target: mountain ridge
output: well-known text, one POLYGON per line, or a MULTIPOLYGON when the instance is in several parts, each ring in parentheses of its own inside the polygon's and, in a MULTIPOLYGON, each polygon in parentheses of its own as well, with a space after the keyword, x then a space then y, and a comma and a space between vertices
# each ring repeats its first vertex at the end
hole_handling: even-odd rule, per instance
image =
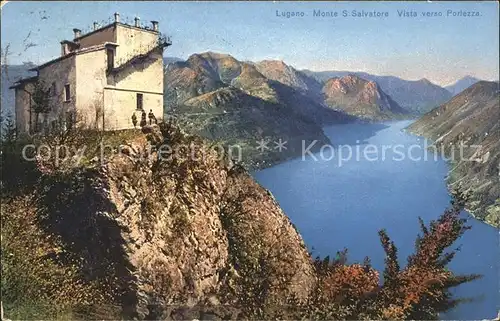
POLYGON ((422 114, 434 108, 440 104, 445 102, 452 97, 451 93, 445 89, 433 83, 425 78, 418 80, 407 80, 394 76, 381 76, 375 75, 365 72, 341 71, 323 71, 315 72, 306 69, 302 71, 306 74, 316 78, 320 82, 324 83, 329 79, 335 77, 340 77, 352 74, 367 80, 376 82, 381 88, 387 94, 404 109, 413 114, 422 114))
POLYGON ((165 73, 165 105, 174 107, 166 113, 176 117, 182 126, 189 131, 226 144, 243 146, 245 158, 250 159, 249 167, 258 166, 268 166, 278 161, 300 155, 302 141, 318 140, 323 143, 330 142, 321 129, 322 125, 351 121, 354 119, 344 113, 332 110, 308 97, 304 92, 265 77, 252 63, 242 62, 227 54, 207 52, 192 55, 184 62, 178 62, 168 66, 165 73), (257 153, 255 146, 257 141, 269 138, 275 141, 288 141, 287 149, 276 152, 257 153))
POLYGON ((482 80, 478 79, 469 75, 467 75, 453 83, 444 87, 446 89, 452 93, 453 95, 457 95, 458 94, 469 87, 482 80))
POLYGON ((450 172, 448 179, 450 189, 470 195, 467 206, 469 211, 476 217, 496 227, 500 227, 500 123, 499 82, 480 81, 466 89, 446 103, 441 105, 423 116, 407 129, 416 134, 424 136, 434 141, 434 145, 448 157, 452 157, 451 161, 453 168, 450 172))

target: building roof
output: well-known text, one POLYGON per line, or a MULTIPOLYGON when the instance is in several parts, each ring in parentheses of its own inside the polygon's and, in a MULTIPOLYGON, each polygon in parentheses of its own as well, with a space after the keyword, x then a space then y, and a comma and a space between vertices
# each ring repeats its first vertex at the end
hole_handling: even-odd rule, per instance
POLYGON ((155 33, 159 33, 159 31, 154 31, 154 30, 135 26, 120 22, 113 22, 100 28, 95 30, 93 30, 74 39, 75 43, 76 42, 81 39, 109 28, 111 27, 120 26, 139 30, 147 32, 155 33))
POLYGON ((152 33, 156 34, 160 34, 160 32, 147 28, 142 27, 138 27, 124 23, 118 22, 115 21, 98 29, 92 31, 82 35, 76 38, 72 41, 66 40, 61 41, 61 45, 65 43, 69 44, 76 49, 63 56, 58 57, 38 66, 34 68, 30 69, 30 71, 37 71, 46 67, 54 63, 56 63, 72 56, 85 53, 103 49, 107 46, 119 46, 116 43, 108 42, 101 44, 95 46, 78 49, 79 44, 79 40, 87 37, 111 27, 121 26, 124 27, 152 33))
POLYGON ((75 42, 83 38, 85 38, 93 34, 97 33, 113 26, 117 23, 115 22, 110 24, 109 24, 102 27, 98 29, 93 30, 85 34, 81 35, 73 40, 75 42))
POLYGON ((20 87, 26 83, 28 83, 36 81, 38 78, 38 76, 31 76, 33 77, 23 78, 25 79, 20 79, 13 84, 13 85, 8 88, 10 89, 15 89, 20 87))
POLYGON ((30 71, 37 71, 46 67, 52 64, 66 59, 73 56, 87 53, 105 49, 108 46, 118 46, 118 44, 109 42, 106 42, 106 43, 88 47, 80 49, 78 49, 69 53, 65 55, 51 60, 43 64, 31 69, 28 70, 30 71))
POLYGON ((68 40, 65 40, 61 41, 61 44, 66 43, 77 46, 79 46, 79 43, 77 43, 73 41, 68 40))

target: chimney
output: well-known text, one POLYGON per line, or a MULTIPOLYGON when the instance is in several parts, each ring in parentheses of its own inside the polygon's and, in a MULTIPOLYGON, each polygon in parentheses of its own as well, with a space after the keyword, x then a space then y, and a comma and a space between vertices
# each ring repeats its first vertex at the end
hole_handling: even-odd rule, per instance
POLYGON ((140 18, 139 17, 135 17, 134 22, 135 20, 135 27, 140 27, 140 18))
POLYGON ((98 23, 99 22, 94 22, 93 25, 93 30, 97 30, 99 28, 98 23))
POLYGON ((76 28, 74 30, 73 28, 74 36, 75 39, 81 36, 81 30, 76 28))
POLYGON ((120 15, 117 11, 114 15, 115 22, 119 23, 120 21, 120 15))
POLYGON ((153 32, 154 31, 158 31, 158 21, 151 21, 152 25, 153 32))
POLYGON ((69 53, 69 47, 67 42, 63 41, 62 43, 61 41, 61 56, 64 56, 69 53))

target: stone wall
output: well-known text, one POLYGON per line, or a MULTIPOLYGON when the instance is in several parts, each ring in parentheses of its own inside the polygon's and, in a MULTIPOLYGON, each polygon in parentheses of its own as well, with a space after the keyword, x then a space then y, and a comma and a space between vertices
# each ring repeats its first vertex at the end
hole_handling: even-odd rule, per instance
POLYGON ((75 112, 76 102, 76 66, 75 62, 76 56, 70 56, 58 62, 51 64, 39 70, 39 78, 45 87, 47 89, 51 88, 49 107, 51 111, 47 114, 40 114, 39 121, 50 127, 52 123, 61 119, 65 119, 67 112, 75 112), (65 85, 70 84, 70 96, 68 100, 66 100, 65 93, 65 85))
POLYGON ((118 88, 132 90, 154 92, 159 94, 163 94, 163 61, 161 52, 150 52, 147 56, 138 59, 134 62, 122 67, 119 72, 108 76, 108 86, 114 86, 118 88))
MULTIPOLYGON (((137 94, 142 92, 117 90, 113 88, 108 88, 104 90, 104 104, 105 108, 104 117, 105 130, 115 130, 133 128, 132 119, 132 115, 136 113, 138 127, 140 124, 142 111, 137 110, 137 94)), ((144 111, 148 114, 151 109, 159 122, 163 119, 163 94, 143 93, 143 103, 144 111)))
POLYGON ((116 42, 120 45, 117 47, 115 59, 117 67, 124 63, 135 56, 149 52, 156 44, 158 40, 158 33, 135 27, 121 24, 118 24, 116 31, 116 42))
POLYGON ((106 77, 105 73, 106 63, 106 51, 104 49, 96 51, 90 52, 83 54, 77 56, 76 63, 77 85, 77 113, 78 120, 88 128, 102 129, 103 123, 104 95, 104 87, 106 84, 106 77))
MULTIPOLYGON (((32 93, 34 88, 33 84, 28 84, 23 85, 25 87, 17 88, 15 94, 15 107, 16 105, 15 115, 16 127, 19 133, 28 133, 30 129, 30 105, 31 95, 28 93, 32 93)), ((31 118, 32 128, 34 128, 35 117, 33 113, 31 118)))

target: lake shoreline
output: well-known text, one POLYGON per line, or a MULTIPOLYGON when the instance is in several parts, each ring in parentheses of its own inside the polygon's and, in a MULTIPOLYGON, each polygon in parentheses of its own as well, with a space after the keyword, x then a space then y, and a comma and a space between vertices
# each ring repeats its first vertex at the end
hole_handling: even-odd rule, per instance
MULTIPOLYGON (((449 164, 441 159, 417 162, 407 159, 400 162, 391 160, 390 156, 386 161, 372 162, 367 160, 353 161, 337 166, 335 161, 324 160, 317 156, 318 160, 308 157, 304 160, 299 156, 265 169, 251 173, 261 186, 270 191, 298 230, 309 250, 320 256, 334 255, 338 250, 349 248, 349 262, 361 262, 368 253, 375 269, 382 270, 384 254, 379 242, 377 231, 385 228, 398 247, 403 266, 405 257, 413 253, 415 237, 421 233, 417 218, 421 217, 426 222, 436 219, 450 205, 451 197, 449 187, 443 179, 450 171, 449 164)), ((469 219, 468 225, 473 226, 456 245, 462 249, 450 266, 454 273, 461 274, 476 273, 484 275, 483 279, 456 288, 453 293, 460 297, 484 298, 459 306, 455 309, 442 315, 442 319, 493 319, 497 312, 498 290, 498 263, 491 254, 498 242, 498 230, 478 219, 468 212, 462 216, 469 219)), ((417 144, 423 147, 415 150, 415 157, 426 151, 419 136, 405 130, 409 122, 394 121, 372 124, 346 124, 324 127, 325 133, 335 145, 350 145, 354 148, 369 144, 380 146, 401 143, 406 146, 417 144)))
MULTIPOLYGON (((455 180, 451 174, 458 165, 457 163, 450 160, 444 160, 447 165, 448 169, 447 175, 444 180, 446 183, 448 191, 452 197, 453 192, 457 192, 462 193, 463 191, 453 186, 455 183, 464 178, 464 176, 460 175, 455 180)), ((477 210, 473 210, 470 206, 470 202, 467 201, 464 209, 470 216, 478 221, 488 225, 500 231, 500 222, 496 227, 495 222, 491 222, 477 214, 478 212, 477 210)), ((434 145, 435 141, 421 134, 411 130, 409 128, 412 124, 409 125, 409 126, 403 129, 406 132, 419 138, 429 141, 434 145)), ((494 204, 489 206, 489 207, 494 206, 494 204)))

